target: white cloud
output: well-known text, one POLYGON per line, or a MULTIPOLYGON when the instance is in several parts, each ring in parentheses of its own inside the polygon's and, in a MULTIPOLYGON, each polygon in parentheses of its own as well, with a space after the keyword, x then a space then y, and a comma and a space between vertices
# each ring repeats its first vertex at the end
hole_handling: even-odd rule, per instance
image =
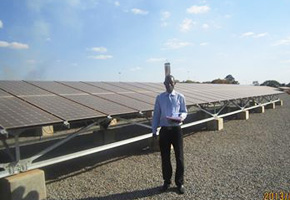
POLYGON ((117 7, 121 5, 120 4, 119 1, 115 1, 114 3, 116 7, 117 5, 117 7))
POLYGON ((4 41, 0 41, 0 47, 8 47, 9 45, 9 43, 4 41))
POLYGON ((163 58, 151 58, 147 59, 147 62, 163 62, 167 59, 163 58))
POLYGON ((263 33, 257 34, 252 37, 256 38, 259 38, 264 37, 268 35, 268 33, 264 32, 266 33, 263 33))
POLYGON ((3 28, 3 23, 0 19, 0 28, 3 28))
POLYGON ((37 63, 37 61, 33 59, 29 59, 31 60, 26 60, 26 63, 31 64, 33 65, 37 63))
POLYGON ((202 27, 204 29, 208 29, 209 27, 209 25, 207 24, 203 24, 202 27))
POLYGON ((240 37, 242 38, 247 37, 259 38, 267 36, 269 34, 266 32, 257 34, 253 32, 246 32, 242 34, 241 35, 240 37))
POLYGON ((113 56, 111 55, 97 55, 95 56, 89 56, 89 58, 94 59, 101 60, 105 60, 113 58, 113 56))
POLYGON ((200 42, 200 46, 206 46, 210 44, 206 42, 205 42, 201 43, 200 42))
POLYGON ((168 26, 168 22, 162 22, 161 25, 161 27, 167 27, 168 26))
POLYGON ((243 37, 249 37, 255 35, 255 33, 253 32, 248 32, 244 33, 240 36, 243 37))
POLYGON ((288 38, 277 41, 274 45, 274 46, 285 45, 290 45, 290 35, 288 38))
POLYGON ((184 19, 180 26, 180 30, 183 32, 187 32, 191 30, 192 28, 196 23, 197 22, 195 22, 191 19, 185 18, 187 19, 184 19))
POLYGON ((139 15, 147 15, 148 13, 148 11, 142 10, 137 8, 133 8, 132 10, 131 8, 131 12, 134 14, 139 15))
POLYGON ((27 49, 30 47, 26 44, 15 42, 11 42, 11 43, 4 41, 0 41, 0 47, 15 49, 27 49))
POLYGON ((103 52, 107 52, 107 49, 104 47, 94 47, 90 49, 91 51, 105 53, 103 52))
POLYGON ((169 17, 170 19, 171 13, 168 11, 164 11, 162 12, 161 13, 161 20, 164 21, 168 19, 169 17))
POLYGON ((286 63, 286 64, 290 63, 290 60, 285 60, 280 62, 281 63, 286 63))
POLYGON ((177 49, 185 47, 191 45, 191 43, 187 42, 183 42, 175 38, 171 39, 168 40, 168 41, 164 43, 165 48, 163 49, 177 49))
POLYGON ((163 11, 162 13, 161 11, 161 23, 162 21, 161 25, 162 27, 166 27, 168 24, 167 20, 170 18, 171 14, 171 13, 167 11, 163 11))
POLYGON ((131 68, 130 71, 134 71, 132 72, 142 70, 142 68, 138 66, 138 67, 131 68))
POLYGON ((187 13, 194 14, 200 14, 207 13, 210 9, 210 7, 206 6, 193 6, 187 9, 187 13))

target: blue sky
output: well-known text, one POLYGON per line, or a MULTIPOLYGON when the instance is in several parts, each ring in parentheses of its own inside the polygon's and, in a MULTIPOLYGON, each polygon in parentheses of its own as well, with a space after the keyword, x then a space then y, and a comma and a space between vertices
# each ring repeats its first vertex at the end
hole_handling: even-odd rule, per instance
POLYGON ((172 74, 179 80, 191 79, 202 82, 224 77, 230 73, 242 84, 251 84, 253 80, 261 83, 272 78, 282 83, 290 83, 290 0, 280 0, 276 1, 264 0, 190 0, 184 1, 162 0, 22 0, 0 0, 0 80, 63 80, 86 81, 138 81, 161 82, 164 77, 164 62, 170 61, 172 74))

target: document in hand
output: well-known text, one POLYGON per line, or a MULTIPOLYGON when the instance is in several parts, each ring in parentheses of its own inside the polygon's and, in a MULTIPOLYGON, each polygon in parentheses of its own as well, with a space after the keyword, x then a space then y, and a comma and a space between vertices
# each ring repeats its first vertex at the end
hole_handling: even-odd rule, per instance
POLYGON ((182 118, 180 117, 171 117, 167 116, 166 118, 170 120, 178 122, 182 122, 182 118))

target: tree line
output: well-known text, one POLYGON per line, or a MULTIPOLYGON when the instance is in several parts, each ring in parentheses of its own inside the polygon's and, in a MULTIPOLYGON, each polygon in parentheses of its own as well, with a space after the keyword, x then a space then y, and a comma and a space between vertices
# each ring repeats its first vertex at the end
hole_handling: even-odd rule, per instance
MULTIPOLYGON (((191 80, 187 80, 183 81, 176 80, 176 82, 183 83, 200 83, 217 84, 239 84, 239 82, 235 80, 235 78, 230 74, 223 79, 218 78, 211 81, 201 82, 191 80)), ((257 86, 268 86, 277 88, 282 87, 290 87, 290 81, 288 84, 284 83, 279 83, 278 81, 274 80, 266 80, 261 84, 260 85, 258 81, 254 81, 253 80, 252 85, 257 86)))

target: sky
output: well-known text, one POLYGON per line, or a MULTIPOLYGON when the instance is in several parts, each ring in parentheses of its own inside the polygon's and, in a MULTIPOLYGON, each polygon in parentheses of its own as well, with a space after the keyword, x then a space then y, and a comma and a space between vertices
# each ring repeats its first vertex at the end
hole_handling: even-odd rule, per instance
POLYGON ((162 82, 164 78, 164 62, 171 62, 171 74, 181 81, 188 79, 201 82, 224 78, 230 74, 242 84, 250 84, 254 81, 261 83, 267 80, 275 80, 286 84, 290 82, 290 0, 189 0, 183 1, 169 0, 22 0, 0 0, 0 80, 14 80, 112 81, 162 82))

